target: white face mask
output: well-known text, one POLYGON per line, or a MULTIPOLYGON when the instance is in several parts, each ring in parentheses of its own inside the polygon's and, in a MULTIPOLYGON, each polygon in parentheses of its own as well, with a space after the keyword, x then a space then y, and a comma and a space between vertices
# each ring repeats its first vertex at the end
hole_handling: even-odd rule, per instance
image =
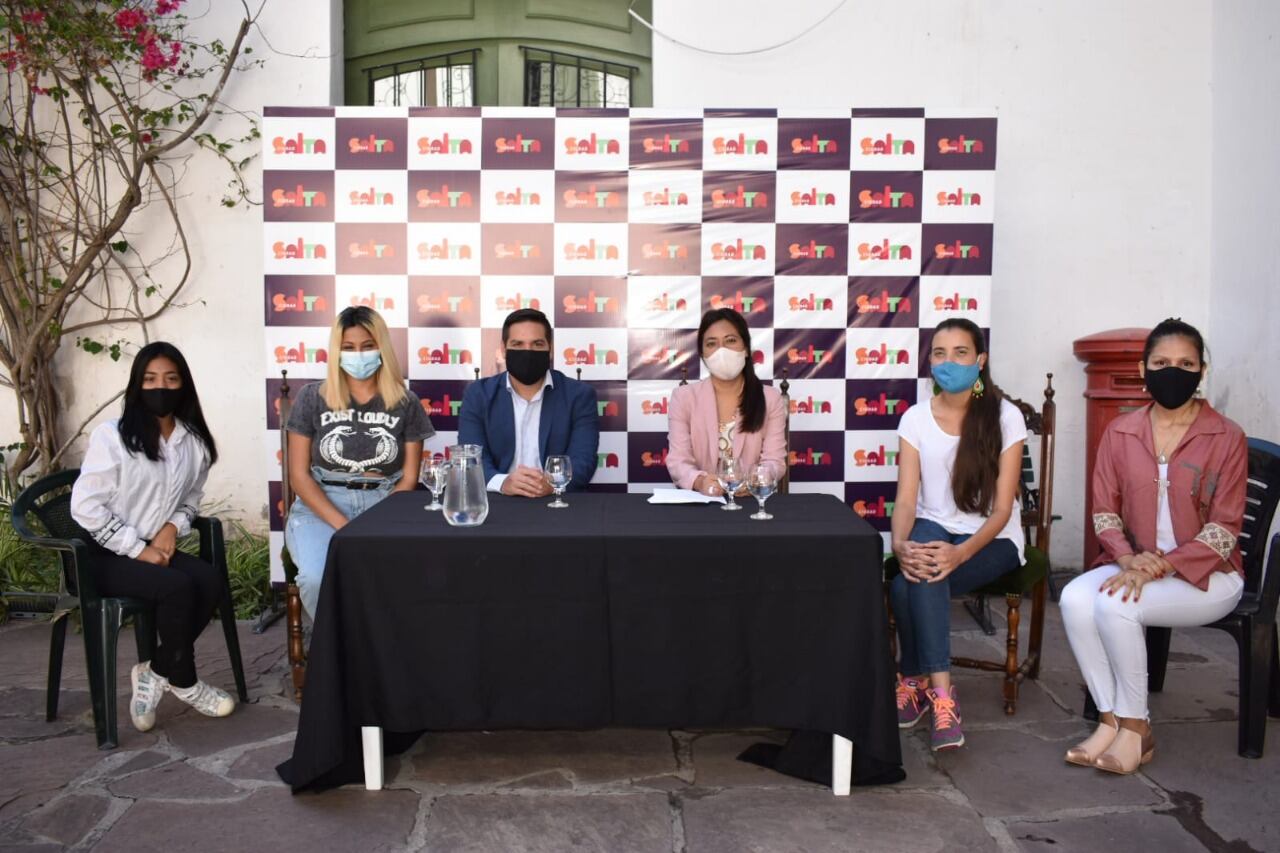
POLYGON ((711 355, 704 358, 704 362, 710 372, 714 377, 723 381, 727 381, 737 378, 743 371, 746 363, 747 355, 745 351, 734 350, 722 346, 715 350, 711 355))

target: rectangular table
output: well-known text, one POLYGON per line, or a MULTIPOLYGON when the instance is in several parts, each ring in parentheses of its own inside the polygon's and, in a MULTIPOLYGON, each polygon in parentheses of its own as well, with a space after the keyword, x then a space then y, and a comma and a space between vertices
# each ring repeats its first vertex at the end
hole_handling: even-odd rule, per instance
POLYGON ((415 735, 423 730, 588 729, 614 725, 667 728, 783 728, 832 734, 833 790, 848 793, 853 744, 860 776, 871 777, 901 764, 882 586, 880 535, 834 496, 802 494, 778 495, 768 505, 774 521, 751 521, 747 510, 725 513, 717 505, 657 506, 637 494, 568 494, 570 509, 549 509, 546 501, 491 495, 489 519, 479 528, 452 528, 438 514, 424 511, 424 493, 393 495, 343 528, 332 541, 308 658, 307 680, 293 757, 278 769, 295 790, 357 781, 363 768, 369 786, 380 786, 382 731, 415 735))

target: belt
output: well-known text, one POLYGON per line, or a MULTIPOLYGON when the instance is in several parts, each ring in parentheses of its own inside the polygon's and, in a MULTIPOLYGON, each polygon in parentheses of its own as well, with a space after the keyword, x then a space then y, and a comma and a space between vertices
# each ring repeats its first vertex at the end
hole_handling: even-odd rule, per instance
POLYGON ((329 486, 346 488, 352 490, 371 490, 380 488, 386 484, 386 479, 374 481, 356 481, 352 480, 338 481, 320 481, 322 485, 329 486))

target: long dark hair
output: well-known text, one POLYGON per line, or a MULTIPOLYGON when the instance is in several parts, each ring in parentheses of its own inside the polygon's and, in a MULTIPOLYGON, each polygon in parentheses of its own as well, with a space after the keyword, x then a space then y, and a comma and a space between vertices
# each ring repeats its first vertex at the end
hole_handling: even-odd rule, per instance
POLYGON ((144 346, 134 359, 124 397, 123 411, 118 427, 125 448, 132 453, 142 453, 151 461, 160 461, 160 436, 159 419, 146 408, 141 397, 144 375, 149 364, 158 357, 165 357, 174 363, 182 381, 182 396, 174 414, 201 440, 207 449, 211 466, 218 458, 215 442, 205 420, 189 366, 180 351, 170 343, 159 341, 144 346))
POLYGON ((736 310, 729 308, 712 309, 703 314, 697 333, 697 344, 699 357, 701 357, 704 338, 709 327, 720 320, 728 321, 733 326, 745 345, 747 360, 743 372, 743 384, 739 405, 741 421, 741 431, 745 433, 757 432, 763 427, 766 411, 766 406, 762 383, 756 374, 754 368, 749 328, 743 316, 736 310))
MULTIPOLYGON (((971 396, 963 421, 952 476, 952 489, 955 502, 959 510, 985 515, 989 513, 994 503, 999 469, 999 459, 1003 446, 1001 423, 1001 406, 1004 393, 992 382, 989 356, 979 373, 984 389, 982 394, 971 396)), ((981 329, 970 320, 959 318, 946 319, 936 327, 934 334, 948 330, 960 330, 970 335, 976 355, 987 353, 986 341, 981 329)))
POLYGON ((1203 337, 1196 328, 1178 318, 1167 318, 1159 323, 1149 334, 1145 342, 1142 358, 1144 364, 1146 364, 1154 348, 1161 339, 1172 336, 1180 336, 1185 338, 1196 348, 1202 370, 1205 366, 1206 356, 1206 349, 1203 337))

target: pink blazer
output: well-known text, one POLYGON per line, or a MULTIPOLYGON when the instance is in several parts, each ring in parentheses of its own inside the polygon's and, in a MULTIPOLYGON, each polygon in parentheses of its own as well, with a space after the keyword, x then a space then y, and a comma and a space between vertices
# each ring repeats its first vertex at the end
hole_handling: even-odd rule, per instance
MULTIPOLYGON (((714 389, 710 379, 675 388, 670 402, 668 448, 666 464, 674 484, 679 488, 690 489, 699 475, 705 473, 713 475, 719 455, 719 423, 714 389)), ((760 430, 753 433, 734 432, 734 456, 748 471, 762 461, 773 465, 776 476, 781 477, 787 469, 784 434, 786 416, 780 392, 767 384, 764 389, 767 416, 760 430)))

